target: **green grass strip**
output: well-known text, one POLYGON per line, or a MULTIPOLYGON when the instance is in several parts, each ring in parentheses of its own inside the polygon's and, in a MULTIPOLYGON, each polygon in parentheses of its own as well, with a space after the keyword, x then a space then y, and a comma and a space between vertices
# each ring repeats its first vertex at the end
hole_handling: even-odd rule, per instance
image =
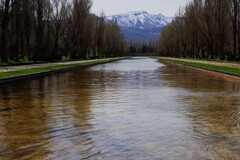
POLYGON ((212 64, 208 64, 196 62, 190 62, 182 60, 177 60, 165 58, 159 57, 154 57, 156 58, 163 61, 167 61, 176 63, 195 67, 202 69, 205 69, 218 72, 223 73, 224 73, 237 76, 239 77, 240 75, 240 68, 237 68, 225 66, 221 66, 212 64))
POLYGON ((107 63, 115 61, 120 60, 126 59, 128 57, 119 57, 121 58, 104 59, 100 59, 95 61, 87 62, 80 62, 75 64, 71 64, 61 65, 51 66, 40 68, 25 69, 21 70, 5 72, 0 72, 0 80, 6 79, 9 78, 15 78, 17 77, 29 75, 43 73, 54 71, 56 71, 73 68, 76 67, 85 67, 94 65, 99 64, 107 63))

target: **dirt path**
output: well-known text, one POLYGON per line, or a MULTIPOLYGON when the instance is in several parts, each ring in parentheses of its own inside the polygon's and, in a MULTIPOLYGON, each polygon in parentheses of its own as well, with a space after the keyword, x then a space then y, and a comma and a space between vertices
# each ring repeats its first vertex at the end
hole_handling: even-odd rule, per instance
MULTIPOLYGON (((12 66, 3 66, 1 67, 0 65, 0 72, 5 72, 14 71, 27 69, 38 68, 42 68, 51 66, 66 65, 71 64, 75 64, 87 62, 101 61, 98 59, 94 60, 86 60, 76 61, 60 62, 47 63, 37 64, 24 65, 12 66)), ((103 60, 107 60, 112 58, 108 58, 106 59, 101 59, 103 60)))
POLYGON ((174 58, 167 58, 163 57, 166 59, 179 60, 189 62, 194 62, 198 63, 211 64, 220 66, 224 66, 236 68, 240 68, 240 63, 228 62, 217 62, 213 61, 199 60, 184 59, 174 58))

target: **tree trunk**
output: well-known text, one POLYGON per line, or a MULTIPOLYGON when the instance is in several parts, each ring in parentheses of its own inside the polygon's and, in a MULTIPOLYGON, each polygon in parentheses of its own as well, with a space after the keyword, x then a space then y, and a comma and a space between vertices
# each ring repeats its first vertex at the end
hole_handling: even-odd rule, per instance
POLYGON ((6 0, 5 3, 5 7, 4 5, 5 9, 3 14, 2 27, 2 32, 1 36, 2 36, 1 40, 2 44, 2 47, 1 52, 2 50, 1 62, 7 62, 8 60, 6 53, 6 36, 7 30, 9 19, 9 14, 8 16, 9 12, 8 14, 10 7, 10 0, 6 0))

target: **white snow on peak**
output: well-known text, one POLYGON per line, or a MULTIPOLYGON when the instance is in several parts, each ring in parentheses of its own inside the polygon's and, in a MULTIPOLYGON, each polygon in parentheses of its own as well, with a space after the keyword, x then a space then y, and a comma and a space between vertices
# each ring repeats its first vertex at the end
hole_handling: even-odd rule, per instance
POLYGON ((129 27, 146 28, 162 27, 166 25, 167 25, 172 22, 173 18, 169 17, 166 17, 161 14, 150 14, 144 11, 136 11, 132 12, 105 17, 107 18, 105 19, 108 21, 116 21, 120 27, 129 27))

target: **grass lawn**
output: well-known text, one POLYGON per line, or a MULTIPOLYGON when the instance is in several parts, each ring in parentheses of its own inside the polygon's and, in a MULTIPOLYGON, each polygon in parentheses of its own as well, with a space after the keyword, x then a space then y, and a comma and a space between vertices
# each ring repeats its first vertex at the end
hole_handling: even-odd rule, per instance
POLYGON ((120 58, 104 59, 100 59, 95 61, 87 62, 81 62, 74 64, 70 64, 62 65, 52 66, 40 68, 25 69, 16 71, 2 72, 0 72, 0 80, 8 78, 12 78, 22 76, 34 74, 44 73, 48 72, 61 70, 66 69, 77 67, 84 67, 91 66, 93 65, 106 63, 115 61, 125 59, 128 57, 122 57, 120 58))
POLYGON ((24 59, 20 59, 19 62, 11 61, 13 60, 8 60, 8 62, 0 62, 0 66, 5 66, 20 65, 26 65, 34 63, 33 61, 29 61, 24 59))
POLYGON ((163 61, 167 61, 176 63, 186 65, 195 67, 203 69, 206 69, 219 72, 228 74, 238 76, 239 78, 240 74, 240 68, 235 68, 226 66, 222 66, 210 64, 201 63, 197 62, 189 62, 182 60, 175 60, 166 58, 158 57, 154 57, 156 58, 163 61))
MULTIPOLYGON (((19 59, 18 62, 17 62, 13 60, 8 59, 8 62, 0 62, 0 66, 9 66, 22 65, 37 64, 44 63, 48 63, 45 61, 37 61, 27 60, 27 57, 23 58, 25 59, 19 59)), ((68 57, 64 56, 62 56, 62 60, 58 61, 52 61, 55 62, 62 62, 68 61, 72 60, 68 57)))

